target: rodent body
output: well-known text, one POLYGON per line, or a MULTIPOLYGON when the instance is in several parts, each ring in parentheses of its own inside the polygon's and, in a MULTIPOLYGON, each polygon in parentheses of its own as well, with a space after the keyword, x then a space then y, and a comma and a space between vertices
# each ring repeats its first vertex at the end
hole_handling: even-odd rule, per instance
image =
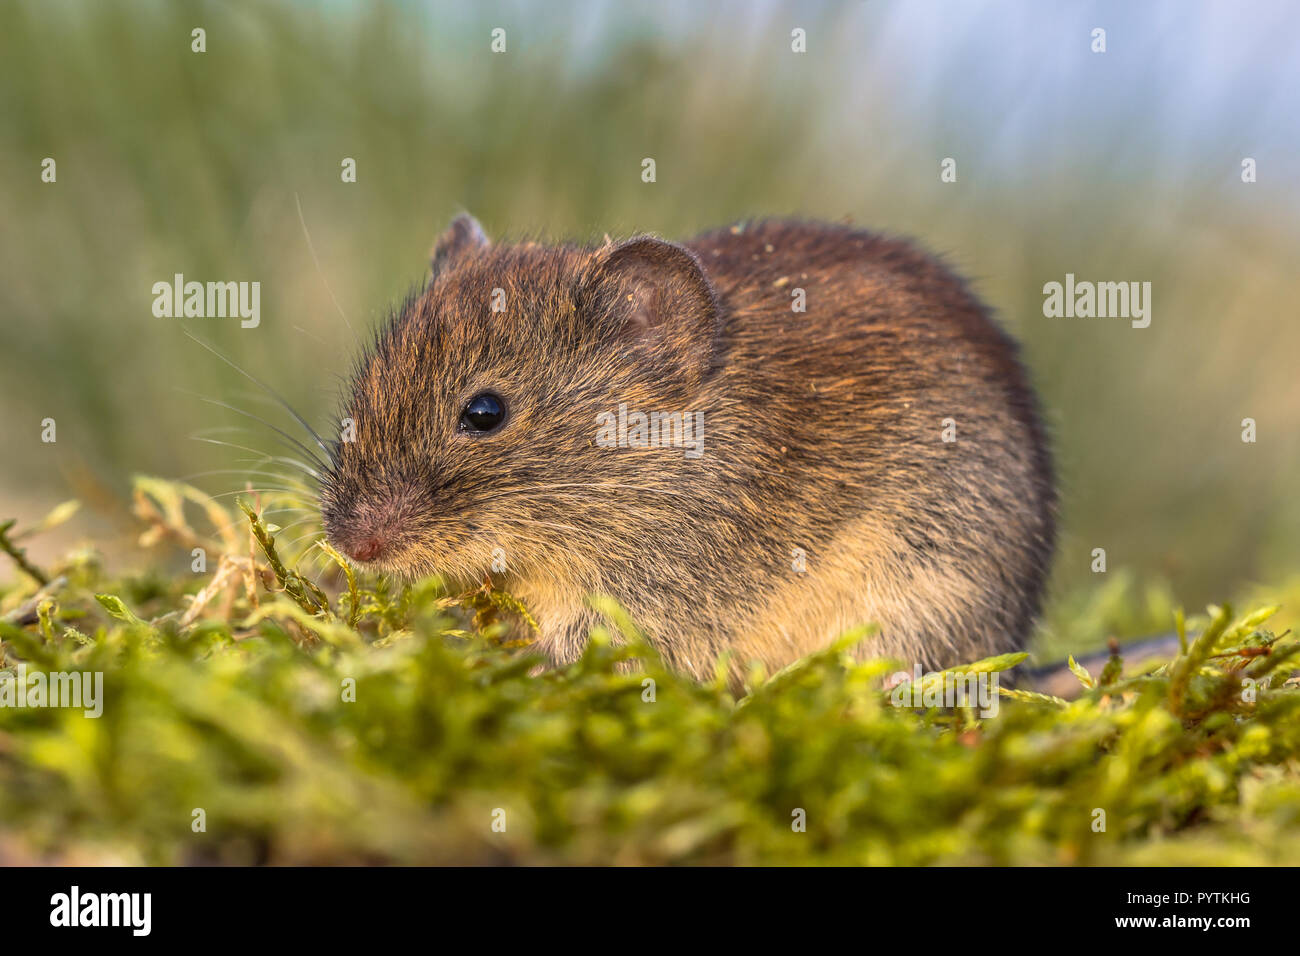
POLYGON ((856 648, 862 656, 891 656, 925 668, 949 666, 1022 647, 1036 618, 1053 545, 1055 497, 1047 441, 1014 346, 961 281, 935 260, 904 243, 843 226, 768 220, 714 231, 680 245, 646 237, 595 247, 491 244, 471 218, 459 217, 436 246, 431 283, 399 311, 358 366, 342 416, 353 421, 356 440, 341 442, 320 496, 327 532, 342 551, 377 568, 413 575, 437 572, 470 584, 492 577, 527 604, 542 628, 538 647, 558 663, 578 657, 598 616, 586 602, 591 593, 609 593, 623 605, 671 667, 704 678, 728 651, 734 677, 756 658, 771 672, 866 622, 881 630, 856 648), (599 440, 622 406, 624 417, 683 414, 696 448, 599 440))

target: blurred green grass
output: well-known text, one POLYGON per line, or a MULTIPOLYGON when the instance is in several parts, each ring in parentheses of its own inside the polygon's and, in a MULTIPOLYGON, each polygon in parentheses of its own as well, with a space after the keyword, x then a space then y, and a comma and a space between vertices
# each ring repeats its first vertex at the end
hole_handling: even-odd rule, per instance
MULTIPOLYGON (((1104 135, 1074 134, 1065 118, 1017 151, 990 147, 1011 134, 1015 103, 970 112, 962 65, 890 46, 889 9, 863 4, 713 8, 677 30, 651 6, 549 6, 543 19, 515 5, 349 5, 23 2, 5 5, 0 33, 0 315, 0 512, 30 517, 72 492, 110 511, 135 471, 177 477, 238 466, 239 453, 189 441, 196 431, 245 422, 194 397, 201 394, 266 413, 239 377, 150 310, 152 283, 173 276, 262 281, 262 327, 198 320, 184 324, 281 390, 316 422, 329 418, 356 342, 339 310, 360 332, 422 277, 430 241, 458 209, 470 208, 493 234, 584 238, 646 230, 678 237, 744 216, 792 214, 840 219, 916 237, 964 272, 1022 342, 1055 436, 1062 483, 1064 532, 1054 580, 1055 607, 1097 606, 1098 590, 1117 586, 1087 570, 1095 546, 1140 594, 1163 588, 1168 598, 1125 602, 1099 629, 1134 635, 1166 626, 1166 603, 1196 605, 1298 572, 1300 387, 1291 365, 1300 348, 1294 264, 1300 261, 1293 188, 1262 182, 1245 190, 1233 174, 1244 148, 1226 124, 1233 104, 1219 101, 1204 116, 1205 139, 1193 145, 1123 103, 1092 99, 1084 81, 1061 117, 1101 116, 1104 135), (1150 330, 1119 322, 1043 319, 1041 285, 1064 276, 1152 281, 1156 306, 1150 330), (815 38, 806 58, 787 53, 792 22, 815 38), (934 90, 926 111, 908 110, 901 86, 934 90), (959 183, 939 183, 939 159, 959 157, 959 183), (489 53, 489 30, 507 27, 508 54, 489 53), (43 157, 58 159, 58 185, 38 181, 43 157), (39 443, 40 419, 58 421, 58 444, 39 443), (1258 419, 1259 443, 1239 441, 1241 418, 1258 419), (209 52, 190 53, 190 30, 205 26, 209 52), (340 183, 342 157, 358 160, 359 182, 340 183), (640 182, 642 157, 657 158, 658 183, 640 182)), ((215 494, 241 486, 238 474, 196 479, 215 494)), ((267 432, 231 440, 267 448, 267 432)))

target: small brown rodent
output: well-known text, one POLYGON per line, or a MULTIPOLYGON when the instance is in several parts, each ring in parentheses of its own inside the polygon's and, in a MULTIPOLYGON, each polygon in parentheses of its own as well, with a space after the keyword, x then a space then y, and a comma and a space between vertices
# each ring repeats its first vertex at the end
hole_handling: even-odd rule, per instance
POLYGON ((730 650, 734 676, 756 658, 773 671, 866 621, 881 628, 857 650, 933 669, 1022 647, 1035 620, 1053 546, 1055 498, 1047 440, 1014 345, 957 276, 910 245, 845 226, 767 220, 725 228, 678 245, 647 236, 596 246, 490 243, 475 220, 461 215, 438 241, 427 288, 407 300, 358 363, 341 418, 349 428, 322 483, 321 506, 327 534, 339 549, 368 567, 414 576, 436 572, 470 586, 491 578, 527 604, 541 626, 540 648, 558 663, 577 658, 598 615, 585 602, 592 592, 615 596, 674 669, 710 677, 720 654, 730 650), (638 411, 648 417, 685 413, 687 447, 639 447, 638 411))

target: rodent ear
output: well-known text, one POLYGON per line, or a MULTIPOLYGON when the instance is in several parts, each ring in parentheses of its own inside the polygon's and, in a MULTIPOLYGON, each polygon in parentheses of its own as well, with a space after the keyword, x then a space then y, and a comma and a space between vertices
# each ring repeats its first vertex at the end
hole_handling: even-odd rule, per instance
POLYGON ((434 278, 449 268, 456 259, 471 251, 490 247, 490 241, 478 221, 467 213, 461 213, 454 218, 449 226, 437 240, 431 253, 431 271, 434 278))
POLYGON ((591 306, 610 320, 610 331, 628 341, 661 342, 681 350, 695 374, 703 377, 710 362, 719 319, 717 295, 694 254, 682 246, 645 235, 599 251, 583 285, 591 306))

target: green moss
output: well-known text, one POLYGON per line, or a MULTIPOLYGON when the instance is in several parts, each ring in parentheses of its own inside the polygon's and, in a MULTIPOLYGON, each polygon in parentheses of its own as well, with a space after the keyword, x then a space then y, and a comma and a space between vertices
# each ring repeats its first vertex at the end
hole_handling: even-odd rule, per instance
MULTIPOLYGON (((899 665, 850 657, 856 635, 769 678, 754 671, 745 697, 735 698, 722 680, 699 684, 666 672, 616 605, 600 604, 610 622, 573 666, 538 673, 536 655, 500 640, 500 618, 522 610, 496 591, 452 596, 430 581, 402 589, 361 575, 313 584, 302 569, 313 551, 278 553, 273 531, 254 519, 265 548, 254 562, 243 531, 216 541, 187 522, 182 488, 143 481, 137 507, 155 541, 212 549, 204 573, 110 579, 84 554, 40 573, 51 582, 38 596, 36 577, 20 575, 0 597, 0 635, 8 668, 102 671, 105 708, 97 720, 70 709, 0 708, 0 856, 10 861, 521 863, 1265 863, 1295 860, 1300 846, 1300 693, 1283 679, 1300 657, 1300 643, 1265 631, 1269 607, 1241 617, 1215 607, 1179 656, 1144 675, 1124 674, 1118 661, 1097 676, 1078 668, 1082 695, 1070 703, 1012 689, 993 718, 965 709, 896 708, 880 682, 899 665), (207 588, 209 602, 191 614, 190 597, 207 588)), ((235 518, 209 503, 205 520, 217 529, 235 518)), ((977 666, 989 672, 1015 664, 1015 655, 977 666)))

